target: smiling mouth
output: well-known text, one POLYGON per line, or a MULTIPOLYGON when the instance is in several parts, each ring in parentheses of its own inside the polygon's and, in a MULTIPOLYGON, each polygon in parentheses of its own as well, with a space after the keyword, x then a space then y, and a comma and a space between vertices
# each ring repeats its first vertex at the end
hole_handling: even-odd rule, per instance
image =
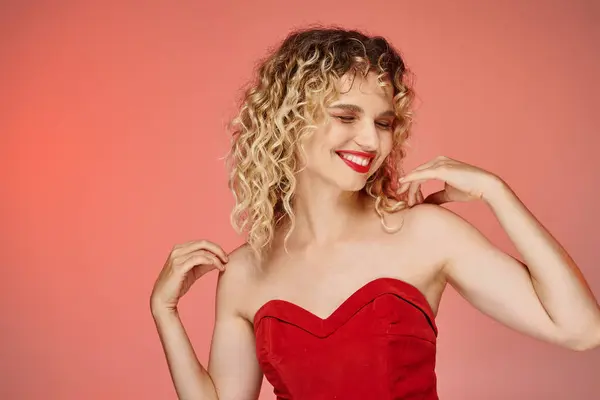
POLYGON ((362 174, 366 173, 370 170, 370 166, 374 158, 373 156, 369 155, 365 156, 357 154, 350 153, 344 152, 336 152, 337 155, 351 168, 355 171, 362 174))

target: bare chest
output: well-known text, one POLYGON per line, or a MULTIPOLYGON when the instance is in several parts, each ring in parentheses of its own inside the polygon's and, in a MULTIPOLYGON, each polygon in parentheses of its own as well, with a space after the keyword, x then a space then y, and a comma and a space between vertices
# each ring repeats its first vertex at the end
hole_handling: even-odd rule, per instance
POLYGON ((444 285, 440 278, 440 265, 431 252, 416 249, 409 246, 399 246, 395 243, 367 242, 341 244, 307 254, 282 256, 265 266, 265 273, 254 287, 252 295, 247 303, 245 312, 251 321, 258 309, 270 301, 277 299, 293 303, 323 320, 330 315, 351 296, 368 283, 379 278, 394 278, 405 282, 417 288, 425 297, 432 309, 436 314, 444 285))

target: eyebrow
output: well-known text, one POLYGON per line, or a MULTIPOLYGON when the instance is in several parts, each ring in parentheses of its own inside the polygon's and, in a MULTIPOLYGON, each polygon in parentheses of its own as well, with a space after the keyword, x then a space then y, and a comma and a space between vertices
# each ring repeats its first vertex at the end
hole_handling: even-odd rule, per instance
MULTIPOLYGON (((364 113, 364 110, 360 107, 356 105, 352 104, 336 104, 329 107, 330 108, 335 108, 362 114, 364 113)), ((394 111, 392 110, 387 110, 380 114, 379 113, 379 117, 395 117, 396 115, 394 111)))

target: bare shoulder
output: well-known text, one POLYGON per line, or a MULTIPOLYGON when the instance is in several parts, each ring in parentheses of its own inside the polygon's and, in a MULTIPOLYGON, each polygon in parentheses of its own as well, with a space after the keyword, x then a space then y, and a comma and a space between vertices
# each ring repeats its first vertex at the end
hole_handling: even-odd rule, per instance
POLYGON ((252 249, 248 243, 244 243, 236 248, 228 254, 229 262, 227 263, 227 267, 223 275, 239 277, 249 274, 252 274, 258 266, 258 261, 252 249))
POLYGON ((232 251, 228 255, 228 261, 225 265, 225 270, 219 273, 216 295, 217 309, 226 310, 230 313, 234 313, 240 316, 245 316, 243 304, 244 305, 255 284, 258 268, 258 261, 249 244, 245 243, 232 251))
POLYGON ((437 205, 429 204, 420 204, 385 216, 385 224, 392 229, 399 228, 394 234, 379 235, 386 250, 379 252, 387 255, 383 265, 390 264, 389 259, 399 260, 386 272, 392 276, 396 276, 410 283, 421 291, 427 299, 434 313, 436 314, 444 291, 448 282, 446 268, 452 254, 452 244, 454 231, 461 230, 460 225, 467 225, 464 220, 452 211, 437 205))
POLYGON ((478 231, 462 217, 450 210, 438 205, 430 204, 420 204, 385 217, 386 223, 391 227, 402 227, 397 235, 404 242, 410 243, 411 248, 422 256, 426 256, 428 262, 443 265, 451 251, 455 251, 467 242, 478 235, 478 231))
POLYGON ((456 213, 441 206, 432 204, 420 204, 396 214, 392 214, 390 220, 393 225, 400 223, 408 229, 411 235, 426 235, 430 238, 434 235, 443 235, 456 229, 463 229, 470 225, 469 223, 456 213))
POLYGON ((483 237, 480 233, 478 229, 458 214, 441 206, 432 204, 420 204, 405 211, 404 215, 395 218, 400 218, 410 236, 427 247, 428 251, 433 251, 441 260, 449 257, 451 253, 461 252, 461 248, 468 248, 472 243, 481 241, 483 237))

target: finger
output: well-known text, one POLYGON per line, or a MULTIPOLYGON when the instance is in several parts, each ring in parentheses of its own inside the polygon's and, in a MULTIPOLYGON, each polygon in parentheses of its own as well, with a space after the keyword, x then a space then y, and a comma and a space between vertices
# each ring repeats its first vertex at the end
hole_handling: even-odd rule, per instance
POLYGON ((199 261, 204 264, 209 265, 214 265, 220 267, 223 265, 218 257, 208 250, 200 249, 188 254, 181 255, 177 257, 175 257, 172 261, 173 268, 179 270, 185 270, 186 273, 192 266, 186 264, 191 260, 199 261), (184 264, 187 266, 183 267, 184 264))
POLYGON ((218 245, 212 242, 205 240, 197 240, 184 243, 180 245, 175 246, 173 253, 174 255, 189 254, 200 249, 208 250, 220 258, 222 262, 228 262, 228 257, 225 251, 218 245))
POLYGON ((408 202, 409 206, 416 204, 417 200, 417 194, 420 188, 420 186, 421 182, 419 181, 417 182, 412 182, 409 189, 408 194, 408 202))
POLYGON ((448 193, 444 190, 441 190, 436 192, 432 193, 425 198, 423 202, 425 203, 438 205, 446 203, 450 201, 448 197, 448 193))
POLYGON ((219 258, 213 253, 211 251, 202 249, 203 250, 198 250, 198 252, 203 252, 206 257, 212 261, 212 264, 220 270, 224 270, 224 268, 223 264, 219 258))
POLYGON ((413 169, 413 171, 420 171, 427 168, 436 167, 453 161, 453 160, 447 157, 443 156, 438 156, 425 163, 422 164, 413 169))
POLYGON ((201 263, 196 265, 195 265, 184 275, 188 276, 190 275, 193 277, 194 281, 199 279, 204 275, 215 269, 218 269, 216 265, 213 263, 201 263))
POLYGON ((206 241, 205 244, 205 249, 209 250, 218 257, 219 257, 221 261, 225 263, 228 262, 228 256, 226 252, 218 245, 212 242, 206 241))
POLYGON ((202 266, 215 265, 214 259, 207 255, 203 254, 193 254, 186 257, 180 262, 173 264, 173 270, 183 274, 187 274, 190 270, 197 266, 202 266))
POLYGON ((203 272, 205 273, 215 268, 220 270, 224 272, 225 268, 219 258, 210 252, 205 250, 199 250, 205 253, 196 255, 203 256, 206 261, 201 264, 194 265, 192 268, 200 266, 210 267, 203 272))
POLYGON ((410 186, 410 182, 406 182, 401 185, 397 191, 397 194, 401 194, 405 192, 410 186))
POLYGON ((417 192, 417 203, 419 204, 423 203, 424 199, 424 197, 421 188, 419 188, 419 190, 417 192))
POLYGON ((206 251, 207 253, 207 257, 211 260, 213 265, 218 269, 223 272, 225 268, 219 257, 208 251, 206 251))

